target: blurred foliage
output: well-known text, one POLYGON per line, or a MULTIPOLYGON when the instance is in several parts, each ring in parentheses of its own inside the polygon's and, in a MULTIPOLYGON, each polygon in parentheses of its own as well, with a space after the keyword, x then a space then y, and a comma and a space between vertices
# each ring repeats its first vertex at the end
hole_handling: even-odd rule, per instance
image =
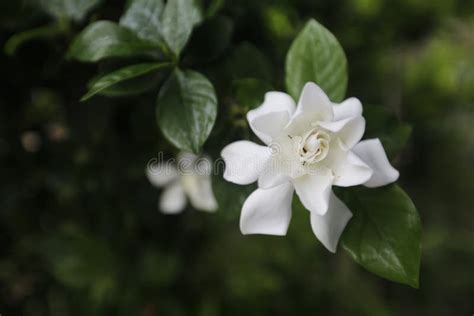
MULTIPOLYGON (((336 35, 347 55, 349 75, 348 95, 362 99, 368 123, 367 137, 378 134, 401 172, 401 184, 412 196, 423 219, 423 252, 419 291, 377 278, 353 263, 344 251, 332 256, 320 246, 310 229, 307 212, 295 200, 293 220, 286 238, 241 235, 238 229, 239 206, 252 187, 220 186, 216 194, 221 207, 215 216, 190 211, 176 217, 160 215, 155 204, 159 193, 147 183, 143 166, 160 151, 177 154, 156 127, 154 103, 157 91, 148 90, 138 96, 118 98, 97 97, 79 104, 88 82, 97 73, 130 65, 115 61, 98 66, 81 64, 65 59, 72 38, 97 19, 118 21, 126 5, 125 1, 91 1, 82 14, 63 15, 27 0, 0 2, 0 43, 4 46, 13 35, 45 27, 55 28, 27 38, 8 51, 12 56, 1 53, 0 128, 0 314, 5 315, 246 315, 331 314, 371 315, 471 315, 474 309, 474 218, 472 213, 474 182, 470 176, 474 154, 474 35, 474 2, 467 0, 422 1, 418 0, 256 1, 200 1, 210 19, 196 28, 182 54, 182 62, 205 74, 217 89, 220 107, 215 127, 203 149, 216 158, 222 146, 245 135, 252 137, 243 118, 246 111, 260 102, 255 96, 271 87, 283 91, 285 55, 291 43, 308 18, 316 18, 336 35)), ((153 77, 149 86, 162 85, 163 78, 153 77)))

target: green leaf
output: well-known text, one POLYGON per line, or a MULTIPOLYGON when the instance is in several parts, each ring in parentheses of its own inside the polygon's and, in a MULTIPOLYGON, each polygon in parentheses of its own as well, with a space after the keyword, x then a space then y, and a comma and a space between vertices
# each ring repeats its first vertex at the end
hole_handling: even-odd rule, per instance
POLYGON ((23 44, 31 40, 43 38, 43 39, 47 38, 51 38, 55 37, 64 32, 64 30, 60 24, 54 24, 52 25, 44 26, 28 30, 15 34, 10 38, 9 38, 4 47, 4 50, 7 55, 14 55, 17 49, 23 44))
POLYGON ((87 100, 98 93, 112 86, 124 81, 134 78, 162 69, 166 68, 171 66, 171 63, 143 63, 125 67, 112 72, 105 75, 95 80, 91 86, 89 92, 81 98, 81 102, 87 100))
POLYGON ((162 43, 161 28, 161 23, 160 21, 164 6, 163 0, 133 0, 123 16, 121 18, 119 24, 134 31, 139 38, 158 44, 162 43))
POLYGON ((317 83, 327 94, 333 102, 339 102, 343 100, 346 90, 348 77, 347 72, 347 61, 343 50, 339 43, 333 34, 315 20, 310 20, 296 38, 292 44, 287 54, 286 61, 286 84, 289 94, 298 99, 305 83, 309 81, 317 83))
POLYGON ((273 81, 272 66, 263 52, 250 43, 244 42, 237 47, 232 54, 231 63, 231 68, 232 74, 234 79, 253 78, 257 78, 265 80, 269 82, 273 81))
POLYGON ((178 56, 188 41, 195 25, 202 21, 202 12, 195 0, 168 0, 163 13, 162 20, 162 35, 172 52, 177 56, 178 56))
POLYGON ((354 214, 343 234, 341 241, 342 246, 352 257, 356 261, 368 270, 386 279, 405 284, 418 288, 421 253, 421 222, 417 210, 408 195, 396 184, 375 189, 361 188, 353 188, 344 192, 343 199, 354 214))
POLYGON ((101 2, 101 0, 37 0, 38 5, 46 12, 53 16, 60 18, 68 18, 79 21, 83 19, 87 13, 101 2))
POLYGON ((157 118, 159 126, 164 135, 173 145, 182 150, 198 153, 211 131, 215 121, 217 112, 217 100, 213 86, 209 80, 201 74, 193 71, 181 71, 177 68, 164 85, 159 94, 157 102, 157 118))
POLYGON ((245 78, 247 79, 234 80, 233 83, 234 96, 239 106, 248 110, 254 109, 262 104, 264 99, 265 93, 269 91, 273 90, 271 85, 266 82, 259 79, 251 78, 245 78))
POLYGON ((410 138, 412 129, 410 125, 405 123, 401 123, 394 114, 391 113, 381 106, 365 105, 364 108, 364 116, 367 121, 365 134, 365 138, 378 138, 380 139, 387 154, 390 160, 394 159, 402 150, 406 145, 410 138))
POLYGON ((152 55, 158 52, 157 45, 138 38, 133 32, 126 28, 120 26, 113 22, 107 21, 99 21, 89 25, 75 38, 69 49, 68 57, 85 62, 96 62, 107 58, 126 57, 152 55))

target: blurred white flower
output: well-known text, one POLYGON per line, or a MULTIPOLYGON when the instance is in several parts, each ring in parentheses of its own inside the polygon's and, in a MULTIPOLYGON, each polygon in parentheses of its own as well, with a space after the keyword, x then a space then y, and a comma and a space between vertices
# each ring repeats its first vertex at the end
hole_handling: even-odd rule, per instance
POLYGON ((241 214, 240 227, 243 234, 257 234, 286 235, 291 217, 291 208, 293 193, 295 190, 303 205, 310 211, 311 225, 316 236, 328 250, 335 253, 340 236, 352 214, 343 202, 336 197, 332 190, 332 185, 345 187, 363 184, 368 187, 378 187, 395 181, 400 174, 390 164, 379 139, 361 140, 365 130, 365 121, 362 115, 362 105, 358 99, 350 98, 339 104, 333 104, 319 86, 310 82, 305 85, 297 106, 289 95, 281 92, 268 92, 262 105, 258 108, 248 112, 247 116, 251 129, 267 146, 259 145, 249 141, 238 141, 228 145, 222 150, 221 154, 226 164, 224 178, 228 181, 243 185, 258 181, 258 188, 245 201, 241 214))
POLYGON ((149 164, 146 170, 146 174, 150 182, 155 186, 164 189, 159 200, 159 208, 163 213, 170 214, 176 214, 182 212, 186 205, 188 199, 193 207, 198 210, 212 212, 216 211, 218 206, 212 190, 211 174, 212 170, 212 165, 210 159, 206 157, 198 157, 192 154, 180 154, 176 165, 171 162, 161 161, 149 164))

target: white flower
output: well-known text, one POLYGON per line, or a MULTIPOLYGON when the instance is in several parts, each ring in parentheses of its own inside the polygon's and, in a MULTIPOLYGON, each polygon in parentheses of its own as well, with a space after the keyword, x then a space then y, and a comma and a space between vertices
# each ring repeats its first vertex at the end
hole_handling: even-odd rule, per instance
POLYGON ((212 190, 211 175, 212 168, 211 161, 206 157, 198 157, 192 154, 181 154, 178 158, 177 167, 171 162, 166 162, 150 163, 146 170, 147 177, 154 186, 164 189, 159 201, 159 208, 163 213, 170 214, 176 214, 182 212, 186 206, 187 198, 189 198, 191 205, 198 210, 211 212, 216 211, 218 206, 212 190))
POLYGON ((255 234, 286 235, 291 217, 291 208, 293 193, 295 190, 303 205, 310 211, 311 225, 316 236, 328 250, 335 253, 340 236, 352 214, 343 202, 336 197, 332 190, 332 185, 345 187, 363 184, 368 187, 382 186, 397 180, 399 173, 390 164, 379 139, 372 139, 361 141, 365 128, 365 121, 362 115, 362 105, 358 99, 350 98, 339 104, 332 104, 326 94, 315 84, 310 82, 305 85, 297 106, 289 95, 281 92, 266 92, 264 103, 258 108, 248 112, 247 118, 253 131, 267 146, 262 146, 249 141, 238 141, 228 145, 222 150, 221 154, 226 164, 224 178, 228 181, 243 185, 258 181, 258 188, 248 197, 243 206, 240 222, 240 227, 243 234, 255 234))

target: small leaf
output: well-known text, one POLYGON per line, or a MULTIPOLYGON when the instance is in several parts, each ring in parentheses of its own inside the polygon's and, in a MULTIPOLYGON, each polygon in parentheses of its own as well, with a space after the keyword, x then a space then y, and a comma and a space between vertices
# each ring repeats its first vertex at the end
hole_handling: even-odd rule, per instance
POLYGON ((133 0, 123 16, 121 18, 119 24, 134 31, 139 38, 158 44, 162 43, 161 28, 161 23, 160 21, 164 6, 163 0, 133 0))
POLYGON ((56 37, 64 31, 60 24, 54 24, 52 25, 44 26, 28 30, 18 33, 14 34, 13 36, 9 38, 4 47, 4 50, 7 55, 14 55, 17 49, 23 44, 31 40, 43 38, 43 39, 56 37))
POLYGON ((82 20, 89 11, 99 4, 103 0, 36 0, 39 6, 46 12, 55 17, 60 18, 69 18, 77 21, 82 20))
POLYGON ((198 153, 202 145, 210 134, 216 118, 217 110, 217 100, 213 86, 202 74, 192 71, 181 71, 177 68, 164 85, 159 94, 157 102, 157 118, 159 126, 164 135, 173 145, 182 150, 198 153))
POLYGON ((85 62, 96 62, 103 59, 109 58, 151 55, 158 51, 156 44, 151 43, 140 39, 131 31, 112 22, 108 21, 99 21, 89 25, 75 38, 69 49, 68 56, 77 60, 85 62))
POLYGON ((354 188, 344 192, 343 199, 354 214, 343 234, 341 241, 342 246, 352 257, 356 261, 368 270, 380 276, 389 280, 409 285, 418 288, 419 271, 421 255, 421 222, 417 211, 408 195, 396 184, 375 189, 354 188))
POLYGON ((198 5, 195 0, 168 0, 163 13, 161 22, 162 26, 162 35, 172 52, 177 56, 178 56, 188 41, 195 25, 201 22, 202 18, 202 13, 198 5))
POLYGON ((343 100, 346 90, 348 77, 347 72, 347 61, 343 50, 339 43, 333 34, 315 20, 310 20, 293 42, 287 54, 286 61, 286 84, 289 94, 298 99, 305 83, 311 81, 317 83, 327 94, 333 102, 339 102, 343 100))
POLYGON ((169 67, 172 64, 168 63, 142 63, 144 64, 139 64, 128 66, 107 74, 95 80, 91 86, 89 92, 81 98, 81 101, 85 101, 98 93, 114 85, 124 81, 144 75, 149 73, 155 71, 169 67))

